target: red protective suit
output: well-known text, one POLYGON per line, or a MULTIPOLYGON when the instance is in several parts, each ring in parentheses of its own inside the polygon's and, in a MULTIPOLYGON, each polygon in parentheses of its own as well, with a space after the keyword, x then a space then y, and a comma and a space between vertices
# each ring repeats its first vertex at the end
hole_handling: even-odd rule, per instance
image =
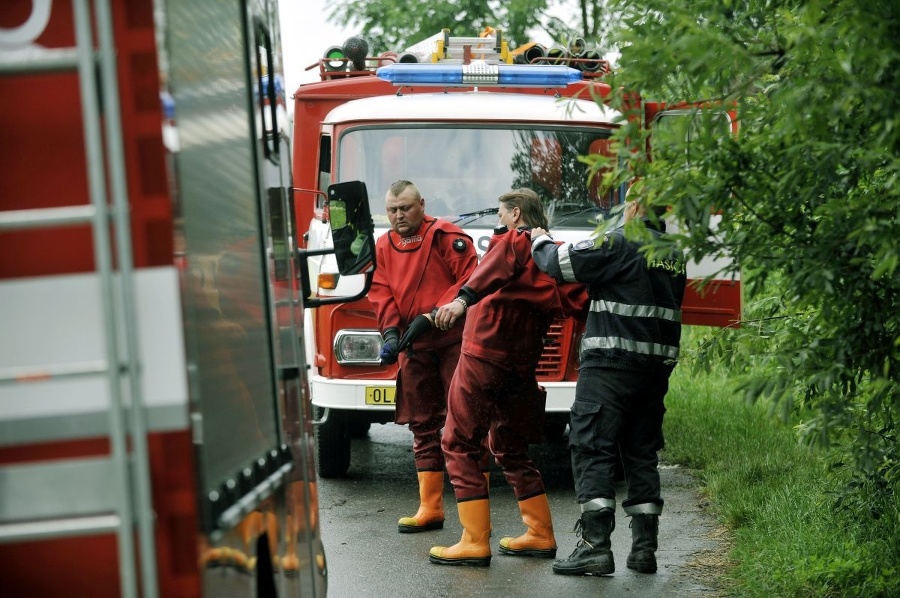
MULTIPOLYGON (((417 315, 431 312, 433 308, 453 299, 464 282, 479 262, 471 238, 458 227, 450 222, 426 216, 420 230, 408 237, 402 237, 392 230, 376 241, 376 259, 378 264, 369 293, 369 298, 374 307, 379 329, 383 331, 392 327, 399 328, 402 332, 417 315)), ((461 329, 444 332, 433 330, 422 335, 416 341, 416 348, 430 348, 460 342, 461 329)))
MULTIPOLYGON (((403 238, 392 230, 379 238, 376 244, 377 267, 369 293, 380 331, 395 327, 402 333, 416 316, 431 312, 434 307, 453 299, 479 261, 471 239, 455 224, 426 216, 419 231, 403 238)), ((437 330, 428 331, 416 340, 412 352, 404 351, 399 355, 398 366, 395 423, 408 425, 414 436, 414 457, 417 471, 444 471, 444 461, 440 445, 440 434, 446 415, 446 395, 459 356, 461 332, 460 328, 444 333, 437 330)))
POLYGON ((544 336, 555 317, 582 312, 588 303, 584 285, 560 284, 537 268, 531 257, 531 239, 527 230, 520 229, 495 234, 481 262, 463 288, 463 295, 476 300, 468 310, 462 341, 462 352, 448 397, 448 412, 442 443, 447 467, 458 501, 488 498, 488 487, 478 465, 484 439, 490 431, 490 449, 519 500, 543 493, 544 488, 541 476, 527 452, 528 444, 541 441, 546 393, 537 383, 535 370, 543 349, 544 336))

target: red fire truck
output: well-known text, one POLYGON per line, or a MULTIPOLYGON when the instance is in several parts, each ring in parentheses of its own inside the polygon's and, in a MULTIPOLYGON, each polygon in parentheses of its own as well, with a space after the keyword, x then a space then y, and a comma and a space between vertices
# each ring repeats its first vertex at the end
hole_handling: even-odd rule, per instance
MULTIPOLYGON (((449 219, 466 229, 483 253, 496 221, 497 197, 514 187, 529 186, 543 196, 555 239, 572 241, 588 237, 622 200, 624 188, 601 193, 578 156, 610 153, 610 138, 623 116, 596 98, 608 98, 612 89, 602 79, 610 66, 585 47, 546 51, 532 42, 511 51, 501 32, 490 29, 475 37, 454 37, 446 30, 401 52, 366 57, 367 44, 357 37, 328 50, 319 64, 320 81, 299 86, 294 95, 295 109, 293 170, 298 222, 309 222, 303 241, 311 248, 330 246, 327 210, 316 191, 335 181, 362 179, 372 194, 376 234, 386 231, 389 223, 381 200, 390 183, 401 178, 413 181, 423 193, 427 214, 449 219)), ((313 404, 317 410, 318 467, 321 477, 343 476, 350 466, 350 439, 364 434, 371 423, 391 421, 393 413, 395 366, 381 367, 378 357, 382 341, 369 303, 365 299, 308 313, 307 353, 312 369, 310 379, 313 404)), ((551 328, 537 376, 547 391, 547 435, 563 438, 577 374, 578 326, 571 320, 558 320, 551 328)), ((685 324, 728 325, 740 320, 740 280, 728 278, 711 281, 702 295, 692 286, 684 305, 685 324)), ((690 129, 692 111, 668 109, 636 97, 645 125, 671 139, 690 129)), ((311 264, 320 296, 349 293, 357 282, 336 275, 334 265, 326 258, 311 264)), ((721 263, 690 264, 689 275, 696 279, 718 272, 721 263)), ((734 126, 724 110, 721 116, 725 134, 734 126)))
MULTIPOLYGON (((276 0, 164 2, 156 0, 6 0, 0 13, 0 384, 0 594, 7 596, 175 597, 180 596, 326 596, 327 567, 319 531, 312 418, 304 357, 304 308, 317 305, 301 292, 307 259, 295 245, 290 146, 281 73, 281 47, 276 0)), ((336 245, 338 271, 372 273, 373 228, 360 182, 322 188, 343 221, 330 236, 349 241, 336 245)))

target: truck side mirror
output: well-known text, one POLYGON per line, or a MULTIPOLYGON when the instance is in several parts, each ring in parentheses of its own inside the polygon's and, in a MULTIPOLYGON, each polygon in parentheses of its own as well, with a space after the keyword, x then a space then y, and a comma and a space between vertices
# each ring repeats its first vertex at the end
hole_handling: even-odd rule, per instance
POLYGON ((330 225, 338 268, 341 275, 350 275, 370 272, 375 269, 374 249, 374 226, 369 207, 366 184, 360 180, 331 184, 328 189, 327 205, 330 225))
POLYGON ((361 181, 349 181, 333 184, 328 187, 326 205, 333 243, 333 247, 309 249, 298 248, 296 252, 299 264, 302 300, 305 307, 314 308, 324 305, 352 302, 365 297, 370 289, 376 266, 375 252, 374 225, 371 215, 365 183, 361 181), (335 254, 340 276, 360 274, 364 276, 363 288, 352 297, 338 296, 314 297, 310 280, 309 257, 326 255, 335 254))

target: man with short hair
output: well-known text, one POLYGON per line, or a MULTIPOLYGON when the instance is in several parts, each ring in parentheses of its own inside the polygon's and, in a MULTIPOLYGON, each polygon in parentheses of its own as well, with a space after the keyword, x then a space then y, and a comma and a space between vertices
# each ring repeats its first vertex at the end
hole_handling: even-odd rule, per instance
MULTIPOLYGON (((645 573, 655 573, 659 514, 663 509, 658 468, 658 452, 663 446, 662 426, 669 378, 679 355, 681 328, 681 307, 686 283, 685 262, 680 253, 648 261, 639 243, 627 239, 622 226, 598 240, 588 239, 572 245, 558 245, 545 230, 532 229, 532 254, 537 267, 560 281, 587 283, 591 301, 581 348, 575 400, 571 408, 569 440, 577 499, 582 513, 575 529, 582 536, 570 557, 554 562, 553 572, 566 575, 611 574, 615 568, 609 537, 615 526, 616 495, 614 469, 619 450, 627 482, 627 497, 622 506, 631 519, 632 549, 626 561, 628 568, 645 573)), ((655 238, 665 233, 665 224, 661 216, 648 218, 640 201, 629 201, 625 208, 625 223, 640 217, 655 238)))
POLYGON ((446 415, 446 396, 460 353, 461 329, 444 334, 429 330, 417 339, 413 351, 400 352, 399 347, 400 336, 418 315, 431 311, 434 305, 453 298, 478 263, 478 257, 470 237, 454 224, 425 215, 425 201, 416 186, 408 180, 398 180, 392 184, 386 194, 386 207, 391 229, 376 241, 376 268, 369 295, 384 342, 381 354, 382 364, 388 365, 397 363, 395 423, 408 425, 414 436, 413 451, 419 487, 420 505, 416 515, 399 519, 398 530, 403 534, 443 528, 444 518, 442 497, 445 465, 440 443, 446 415))

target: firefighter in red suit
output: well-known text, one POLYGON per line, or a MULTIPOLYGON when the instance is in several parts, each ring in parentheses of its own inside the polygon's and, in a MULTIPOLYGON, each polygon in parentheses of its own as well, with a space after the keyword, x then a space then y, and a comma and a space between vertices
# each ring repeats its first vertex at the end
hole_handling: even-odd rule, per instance
POLYGON ((479 265, 454 299, 434 311, 435 327, 452 333, 467 310, 471 311, 465 319, 460 359, 449 390, 447 419, 442 441, 447 467, 455 493, 463 534, 460 542, 450 547, 435 546, 430 552, 430 561, 438 564, 488 566, 491 558, 490 536, 491 529, 488 488, 479 468, 484 438, 489 438, 489 448, 515 493, 526 531, 522 536, 501 538, 499 545, 501 554, 553 558, 557 550, 550 510, 541 474, 528 454, 528 444, 541 441, 547 392, 537 384, 535 371, 544 347, 544 337, 556 316, 583 315, 588 301, 585 287, 580 284, 559 284, 538 269, 531 258, 530 228, 548 226, 541 199, 531 189, 516 189, 499 197, 499 225, 479 265))
MULTIPOLYGON (((391 229, 376 242, 376 258, 378 263, 369 294, 384 341, 381 355, 383 364, 399 363, 396 385, 395 423, 408 425, 414 436, 413 451, 419 487, 420 505, 416 515, 399 519, 398 528, 401 533, 418 532, 442 528, 444 520, 443 493, 445 463, 440 443, 445 420, 447 391, 458 361, 462 329, 443 334, 436 330, 426 330, 416 341, 414 350, 400 352, 398 345, 400 336, 417 316, 456 296, 461 286, 477 265, 478 257, 470 237, 454 224, 427 216, 424 209, 425 202, 415 185, 404 179, 392 184, 386 195, 386 207, 391 229)), ((487 460, 481 465, 487 470, 487 460)))

